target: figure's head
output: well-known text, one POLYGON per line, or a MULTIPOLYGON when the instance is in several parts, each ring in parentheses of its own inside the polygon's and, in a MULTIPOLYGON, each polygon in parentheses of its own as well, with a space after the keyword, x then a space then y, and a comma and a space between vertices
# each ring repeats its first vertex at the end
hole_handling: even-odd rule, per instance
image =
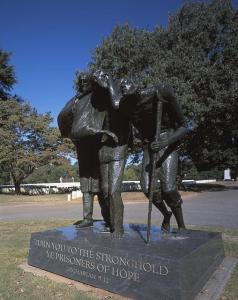
POLYGON ((122 78, 120 81, 120 88, 123 95, 130 95, 135 93, 136 91, 136 86, 134 82, 131 78, 122 78))
POLYGON ((77 90, 81 93, 85 92, 88 88, 90 84, 90 74, 88 72, 82 71, 81 72, 77 72, 76 77, 76 86, 77 90))
POLYGON ((104 88, 108 88, 108 84, 109 78, 110 76, 108 71, 100 69, 99 69, 94 72, 93 71, 92 77, 94 82, 96 82, 99 86, 104 88))
POLYGON ((114 79, 110 71, 108 70, 103 70, 99 69, 93 73, 93 81, 95 82, 101 87, 108 90, 111 100, 111 104, 114 109, 118 109, 119 107, 120 102, 121 98, 120 88, 120 84, 119 80, 114 79))

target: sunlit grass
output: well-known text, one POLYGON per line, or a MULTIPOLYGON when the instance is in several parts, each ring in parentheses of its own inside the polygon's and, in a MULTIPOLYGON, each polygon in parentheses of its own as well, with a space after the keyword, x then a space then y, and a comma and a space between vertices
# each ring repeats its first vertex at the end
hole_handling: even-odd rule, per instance
POLYGON ((31 232, 34 232, 56 227, 70 224, 70 222, 62 221, 33 222, 0 222, 0 300, 29 299, 39 300, 42 299, 46 300, 51 299, 75 299, 79 300, 98 299, 86 292, 81 292, 66 284, 58 283, 48 279, 34 276, 33 274, 25 272, 18 266, 26 260, 28 253, 30 236, 31 232))

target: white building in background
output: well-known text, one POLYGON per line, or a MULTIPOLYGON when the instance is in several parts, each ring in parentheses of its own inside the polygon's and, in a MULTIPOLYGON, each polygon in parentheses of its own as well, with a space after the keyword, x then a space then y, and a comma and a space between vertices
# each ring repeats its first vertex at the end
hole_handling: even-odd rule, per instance
POLYGON ((231 180, 231 171, 228 167, 228 169, 224 170, 224 180, 231 180))

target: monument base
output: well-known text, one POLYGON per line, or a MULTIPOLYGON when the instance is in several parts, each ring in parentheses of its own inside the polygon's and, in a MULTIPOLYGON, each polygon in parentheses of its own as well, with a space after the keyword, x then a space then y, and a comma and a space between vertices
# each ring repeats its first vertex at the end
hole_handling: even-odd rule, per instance
POLYGON ((147 226, 136 224, 124 224, 125 233, 122 239, 113 239, 110 234, 104 232, 103 222, 95 222, 93 227, 78 229, 74 226, 65 227, 32 234, 28 260, 28 264, 50 272, 103 289, 134 299, 193 300, 222 261, 224 257, 224 253, 221 234, 219 233, 189 230, 182 234, 172 233, 164 236, 159 227, 152 227, 151 234, 151 242, 148 246, 145 242, 147 226))

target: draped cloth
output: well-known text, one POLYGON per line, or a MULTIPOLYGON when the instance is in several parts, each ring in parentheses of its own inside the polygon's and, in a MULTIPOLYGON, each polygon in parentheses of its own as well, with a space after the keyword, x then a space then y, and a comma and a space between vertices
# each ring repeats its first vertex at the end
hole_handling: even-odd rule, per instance
POLYGON ((95 97, 95 93, 91 92, 78 97, 76 96, 70 99, 58 116, 58 126, 63 137, 70 138, 74 143, 76 147, 78 157, 79 169, 79 173, 82 192, 91 192, 96 193, 100 192, 99 165, 99 160, 98 155, 104 119, 105 119, 106 112, 103 106, 105 101, 104 97, 95 97))
POLYGON ((58 117, 58 122, 59 128, 63 137, 67 137, 75 141, 76 141, 83 137, 87 137, 102 133, 103 122, 104 122, 106 112, 100 104, 100 101, 95 102, 93 93, 91 92, 86 94, 79 97, 74 97, 68 102, 60 113, 58 117))

